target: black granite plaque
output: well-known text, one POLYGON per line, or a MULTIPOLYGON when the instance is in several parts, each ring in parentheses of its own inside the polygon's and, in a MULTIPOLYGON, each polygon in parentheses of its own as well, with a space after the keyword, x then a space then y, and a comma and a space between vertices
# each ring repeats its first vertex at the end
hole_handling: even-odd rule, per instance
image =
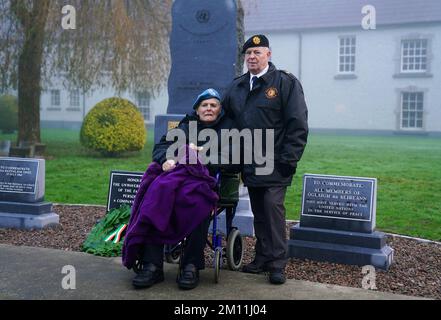
POLYGON ((376 197, 376 179, 372 178, 364 178, 305 174, 303 182, 302 211, 300 226, 305 227, 321 228, 359 232, 372 232, 375 227, 376 197))
POLYGON ((44 200, 44 195, 45 165, 43 160, 37 159, 7 158, 0 158, 0 201, 30 203, 35 203, 44 200))
POLYGON ((363 266, 368 265, 387 270, 393 262, 394 250, 386 245, 386 235, 381 232, 375 231, 376 209, 376 196, 377 180, 373 178, 367 178, 321 175, 305 174, 303 182, 302 211, 300 223, 291 228, 288 244, 289 251, 288 256, 295 258, 363 266))
POLYGON ((237 48, 236 19, 236 4, 234 0, 176 0, 173 5, 172 14, 173 24, 170 45, 172 65, 168 85, 169 97, 168 114, 186 114, 192 112, 192 106, 198 95, 207 88, 214 88, 222 94, 235 75, 235 68, 237 48))
POLYGON ((52 203, 44 202, 45 184, 45 159, 28 159, 7 157, 9 158, 0 158, 0 228, 33 229, 41 229, 59 223, 59 216, 52 211, 52 203))
POLYGON ((144 173, 138 172, 116 171, 112 171, 110 177, 109 189, 107 205, 107 211, 117 208, 125 204, 130 206, 132 205, 139 187, 143 174, 144 173))
POLYGON ((34 194, 36 191, 36 187, 38 171, 38 162, 33 161, 17 160, 0 160, 0 193, 23 193, 34 194))

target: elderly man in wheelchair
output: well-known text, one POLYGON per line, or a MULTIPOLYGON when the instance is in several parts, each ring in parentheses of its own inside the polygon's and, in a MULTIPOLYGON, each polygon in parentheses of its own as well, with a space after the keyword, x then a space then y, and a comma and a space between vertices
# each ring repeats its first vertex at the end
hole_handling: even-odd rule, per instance
POLYGON ((233 177, 238 186, 240 166, 236 165, 220 165, 220 160, 215 164, 202 165, 200 161, 187 163, 190 157, 202 149, 189 141, 190 125, 197 123, 197 133, 208 128, 216 131, 219 145, 221 145, 221 129, 233 129, 233 121, 226 116, 220 103, 220 97, 216 90, 208 89, 198 96, 193 106, 194 112, 186 116, 180 123, 177 129, 182 130, 186 137, 185 156, 179 160, 167 159, 167 151, 174 142, 166 140, 166 134, 162 137, 159 143, 155 145, 153 152, 153 162, 149 167, 144 175, 132 208, 132 212, 123 248, 123 263, 128 269, 135 268, 137 273, 132 282, 134 288, 147 288, 164 280, 163 264, 164 258, 164 246, 179 243, 185 238, 183 247, 178 275, 176 280, 180 289, 192 289, 198 286, 199 280, 199 271, 205 268, 204 250, 206 245, 211 218, 216 215, 217 203, 219 199, 219 172, 224 172, 225 176, 233 177))

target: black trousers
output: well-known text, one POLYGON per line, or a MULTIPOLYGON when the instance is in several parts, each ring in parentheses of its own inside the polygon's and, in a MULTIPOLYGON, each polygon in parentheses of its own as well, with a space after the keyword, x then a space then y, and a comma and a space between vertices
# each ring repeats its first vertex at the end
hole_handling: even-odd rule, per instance
POLYGON ((255 250, 255 262, 260 265, 264 265, 270 269, 276 269, 285 268, 287 261, 287 253, 286 224, 286 213, 284 203, 287 187, 248 187, 252 209, 254 217, 254 227, 257 240, 255 250))
MULTIPOLYGON (((189 264, 194 264, 196 268, 200 270, 205 268, 204 248, 205 248, 208 233, 208 229, 210 224, 210 218, 207 218, 188 236, 184 250, 184 254, 182 262, 182 265, 185 266, 189 264)), ((163 244, 161 245, 147 245, 144 247, 143 260, 144 263, 153 263, 158 267, 163 268, 164 246, 163 244)))

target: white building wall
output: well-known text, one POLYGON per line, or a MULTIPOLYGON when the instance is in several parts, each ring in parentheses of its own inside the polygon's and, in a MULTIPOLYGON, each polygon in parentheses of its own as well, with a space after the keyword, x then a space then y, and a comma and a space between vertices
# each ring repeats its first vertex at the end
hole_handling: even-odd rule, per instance
POLYGON ((299 35, 295 33, 291 33, 283 32, 285 33, 272 34, 270 41, 270 46, 272 50, 272 60, 275 64, 277 68, 288 71, 294 74, 298 74, 299 68, 299 35), (284 48, 281 50, 278 48, 284 48))
MULTIPOLYGON (((424 114, 424 131, 432 131, 441 132, 441 68, 441 24, 431 26, 380 28, 376 30, 348 29, 302 33, 301 79, 309 109, 311 128, 329 129, 372 130, 384 130, 393 131, 400 130, 400 89, 413 88, 425 92, 424 114), (400 47, 402 38, 410 35, 428 37, 431 45, 431 66, 429 72, 433 77, 422 78, 416 77, 400 78, 395 76, 398 72, 400 60, 400 47), (356 35, 356 67, 354 79, 337 79, 338 67, 339 36, 356 35)), ((299 77, 298 61, 298 35, 294 33, 271 32, 267 33, 273 53, 273 61, 279 69, 286 69, 299 77)))
MULTIPOLYGON (((138 102, 135 94, 123 93, 119 95, 113 90, 105 88, 86 93, 85 98, 82 94, 80 97, 80 105, 79 110, 70 110, 70 101, 69 92, 62 87, 56 86, 48 87, 42 94, 41 101, 41 121, 47 126, 53 126, 72 127, 76 128, 80 126, 84 117, 96 104, 105 99, 118 96, 128 100, 138 106, 138 102), (51 90, 60 90, 60 99, 61 104, 58 111, 51 104, 51 90)), ((147 123, 152 124, 154 121, 156 115, 166 113, 168 102, 168 94, 166 90, 163 90, 155 97, 150 100, 150 109, 151 114, 150 119, 147 123)))
MULTIPOLYGON (((268 36, 273 54, 272 61, 280 69, 288 70, 302 81, 309 110, 310 128, 317 129, 381 130, 393 131, 400 130, 401 98, 401 90, 407 89, 424 91, 424 131, 433 132, 441 132, 441 46, 441 24, 429 26, 380 27, 376 30, 349 29, 307 32, 301 34, 301 42, 297 32, 272 32, 264 33, 268 36), (420 36, 430 38, 430 77, 423 78, 413 77, 403 78, 394 76, 398 73, 400 59, 400 46, 402 38, 409 36, 420 36), (356 67, 354 79, 337 79, 338 67, 339 36, 352 35, 356 36, 356 67), (299 48, 301 44, 302 59, 299 59, 299 48)), ((117 95, 112 90, 101 90, 86 95, 83 113, 83 98, 81 102, 80 111, 69 111, 69 92, 58 87, 61 91, 61 111, 50 111, 50 92, 46 92, 42 95, 41 106, 41 118, 43 122, 81 123, 84 111, 86 113, 99 101, 117 95)), ((167 113, 168 93, 165 88, 159 95, 150 101, 152 123, 156 115, 167 113)), ((129 99, 137 105, 136 96, 123 93, 122 97, 129 99)), ((251 36, 255 33, 247 33, 246 38, 251 36)))

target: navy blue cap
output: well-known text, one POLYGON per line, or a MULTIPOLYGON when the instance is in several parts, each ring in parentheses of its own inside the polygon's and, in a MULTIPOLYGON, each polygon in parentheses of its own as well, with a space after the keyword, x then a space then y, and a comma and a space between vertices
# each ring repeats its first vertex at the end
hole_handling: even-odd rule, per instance
POLYGON ((269 42, 268 38, 264 35, 254 35, 247 40, 243 46, 242 53, 244 54, 248 48, 257 47, 265 47, 269 48, 269 42))
POLYGON ((215 89, 209 88, 200 94, 197 98, 193 106, 193 109, 197 109, 197 108, 201 102, 208 99, 215 98, 220 101, 221 101, 221 98, 219 94, 215 89))

